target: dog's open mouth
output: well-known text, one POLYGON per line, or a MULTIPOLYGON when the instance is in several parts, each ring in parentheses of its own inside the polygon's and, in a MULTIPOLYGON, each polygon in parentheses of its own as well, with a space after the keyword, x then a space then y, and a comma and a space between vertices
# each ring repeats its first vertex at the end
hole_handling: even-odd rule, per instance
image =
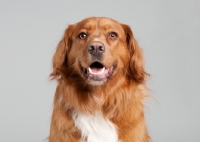
POLYGON ((87 68, 80 67, 82 68, 82 72, 84 76, 87 80, 97 81, 101 81, 105 82, 107 79, 111 77, 115 69, 116 65, 110 66, 112 67, 106 68, 102 63, 95 61, 97 62, 94 62, 87 68))

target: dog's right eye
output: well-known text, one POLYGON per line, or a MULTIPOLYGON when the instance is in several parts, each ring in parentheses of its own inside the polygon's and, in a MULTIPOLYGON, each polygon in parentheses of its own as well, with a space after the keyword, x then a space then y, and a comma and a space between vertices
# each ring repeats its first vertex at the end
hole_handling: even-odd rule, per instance
POLYGON ((87 34, 83 32, 81 32, 78 37, 79 39, 83 39, 87 38, 87 34))

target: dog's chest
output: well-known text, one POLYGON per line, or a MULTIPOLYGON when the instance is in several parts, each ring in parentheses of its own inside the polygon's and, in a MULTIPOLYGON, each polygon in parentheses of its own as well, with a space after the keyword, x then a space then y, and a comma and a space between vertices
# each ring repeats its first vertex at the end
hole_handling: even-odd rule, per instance
POLYGON ((85 114, 81 112, 73 112, 73 113, 72 117, 75 123, 76 127, 80 130, 82 136, 82 140, 83 142, 86 138, 87 140, 87 142, 117 142, 118 140, 118 136, 117 131, 113 123, 107 119, 104 118, 101 112, 97 111, 94 115, 89 114, 85 114))

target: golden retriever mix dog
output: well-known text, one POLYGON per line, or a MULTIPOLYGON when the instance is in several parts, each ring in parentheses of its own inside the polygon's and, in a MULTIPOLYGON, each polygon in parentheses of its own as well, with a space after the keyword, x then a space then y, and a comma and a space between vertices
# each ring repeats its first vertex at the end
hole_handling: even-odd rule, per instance
POLYGON ((146 128, 143 108, 144 104, 143 102, 147 94, 146 95, 145 79, 148 74, 144 71, 144 64, 142 52, 135 39, 129 26, 120 23, 109 18, 101 17, 92 17, 83 20, 73 25, 69 25, 64 34, 64 36, 58 45, 57 49, 53 57, 53 71, 50 76, 54 79, 57 79, 58 83, 54 100, 54 106, 51 123, 49 139, 49 142, 149 142, 150 140, 146 128))

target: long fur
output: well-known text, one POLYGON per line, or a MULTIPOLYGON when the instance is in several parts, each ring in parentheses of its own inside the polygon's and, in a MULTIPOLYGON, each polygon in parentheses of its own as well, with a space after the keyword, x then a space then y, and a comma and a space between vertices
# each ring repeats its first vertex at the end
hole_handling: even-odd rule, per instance
POLYGON ((144 105, 144 99, 148 96, 145 84, 147 74, 144 69, 144 62, 141 48, 138 45, 129 26, 108 18, 100 17, 91 17, 80 22, 69 26, 66 30, 63 38, 60 42, 53 57, 53 71, 50 76, 54 79, 57 79, 58 83, 54 100, 54 107, 53 111, 49 138, 49 142, 67 142, 92 141, 92 136, 96 137, 95 142, 97 138, 94 133, 99 136, 102 137, 99 141, 106 142, 106 138, 121 142, 149 142, 150 140, 146 128, 143 109, 144 105), (117 64, 113 74, 107 81, 100 85, 93 85, 92 83, 85 79, 81 72, 80 65, 87 66, 91 60, 91 58, 87 52, 87 47, 90 42, 97 39, 103 43, 104 43, 106 51, 101 59, 105 66, 110 66, 115 63, 117 64), (89 36, 87 40, 80 40, 76 38, 83 28, 87 30, 89 36), (115 40, 111 40, 107 38, 107 34, 111 29, 118 33, 118 38, 115 40), (111 136, 106 134, 112 132, 111 136))

